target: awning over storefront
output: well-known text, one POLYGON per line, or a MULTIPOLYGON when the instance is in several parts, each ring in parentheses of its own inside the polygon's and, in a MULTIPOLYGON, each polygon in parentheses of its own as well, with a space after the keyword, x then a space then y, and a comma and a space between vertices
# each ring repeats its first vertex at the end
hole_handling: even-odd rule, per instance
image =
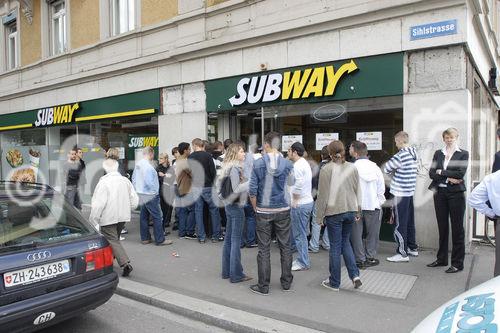
POLYGON ((312 65, 263 72, 209 81, 205 82, 207 101, 207 112, 220 112, 243 108, 311 102, 324 102, 336 100, 346 100, 375 97, 403 95, 403 53, 394 53, 360 58, 351 58, 344 60, 312 65))
POLYGON ((151 90, 85 101, 79 101, 67 104, 54 106, 33 110, 15 113, 0 115, 0 131, 53 126, 107 119, 144 115, 154 115, 160 110, 160 89, 151 90))

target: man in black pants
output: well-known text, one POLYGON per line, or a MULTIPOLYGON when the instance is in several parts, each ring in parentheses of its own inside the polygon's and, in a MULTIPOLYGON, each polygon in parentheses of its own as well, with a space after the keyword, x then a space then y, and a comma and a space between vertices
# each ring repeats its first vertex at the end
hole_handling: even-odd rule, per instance
POLYGON ((257 258, 258 270, 258 283, 250 287, 252 292, 262 295, 268 295, 271 274, 270 255, 271 234, 274 227, 280 250, 281 260, 281 286, 284 291, 290 290, 293 277, 291 272, 292 264, 292 256, 290 240, 290 206, 285 194, 288 185, 292 185, 290 179, 293 168, 292 163, 283 157, 278 150, 281 142, 281 136, 275 132, 269 132, 264 139, 264 149, 267 153, 262 157, 254 162, 249 189, 250 201, 256 213, 256 230, 259 250, 257 258))
POLYGON ((82 165, 77 158, 77 147, 73 147, 68 154, 68 160, 64 163, 63 168, 63 192, 67 201, 76 208, 81 211, 82 209, 82 203, 79 191, 81 176, 83 170, 82 165))

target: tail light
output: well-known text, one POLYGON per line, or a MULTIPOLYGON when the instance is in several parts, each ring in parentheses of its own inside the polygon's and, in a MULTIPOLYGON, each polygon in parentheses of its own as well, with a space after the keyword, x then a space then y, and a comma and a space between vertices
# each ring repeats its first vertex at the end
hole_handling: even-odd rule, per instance
POLYGON ((90 251, 85 253, 86 272, 103 269, 103 268, 108 267, 113 265, 113 254, 111 246, 107 246, 107 247, 100 249, 90 251))

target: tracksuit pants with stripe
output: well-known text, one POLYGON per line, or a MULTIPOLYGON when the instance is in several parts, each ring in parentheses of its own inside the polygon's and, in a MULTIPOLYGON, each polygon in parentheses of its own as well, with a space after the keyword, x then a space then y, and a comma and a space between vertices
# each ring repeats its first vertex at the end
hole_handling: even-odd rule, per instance
POLYGON ((397 253, 398 253, 405 257, 408 255, 408 250, 417 250, 415 226, 413 196, 409 196, 405 197, 394 197, 393 201, 394 227, 394 237, 397 244, 397 253))

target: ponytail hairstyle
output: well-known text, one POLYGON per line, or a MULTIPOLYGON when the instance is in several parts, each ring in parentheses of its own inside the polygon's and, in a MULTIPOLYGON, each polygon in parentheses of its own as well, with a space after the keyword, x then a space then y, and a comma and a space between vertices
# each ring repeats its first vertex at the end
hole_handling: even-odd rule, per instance
POLYGON ((342 141, 337 140, 333 140, 328 146, 328 150, 333 163, 340 164, 346 163, 345 162, 345 147, 342 141))

